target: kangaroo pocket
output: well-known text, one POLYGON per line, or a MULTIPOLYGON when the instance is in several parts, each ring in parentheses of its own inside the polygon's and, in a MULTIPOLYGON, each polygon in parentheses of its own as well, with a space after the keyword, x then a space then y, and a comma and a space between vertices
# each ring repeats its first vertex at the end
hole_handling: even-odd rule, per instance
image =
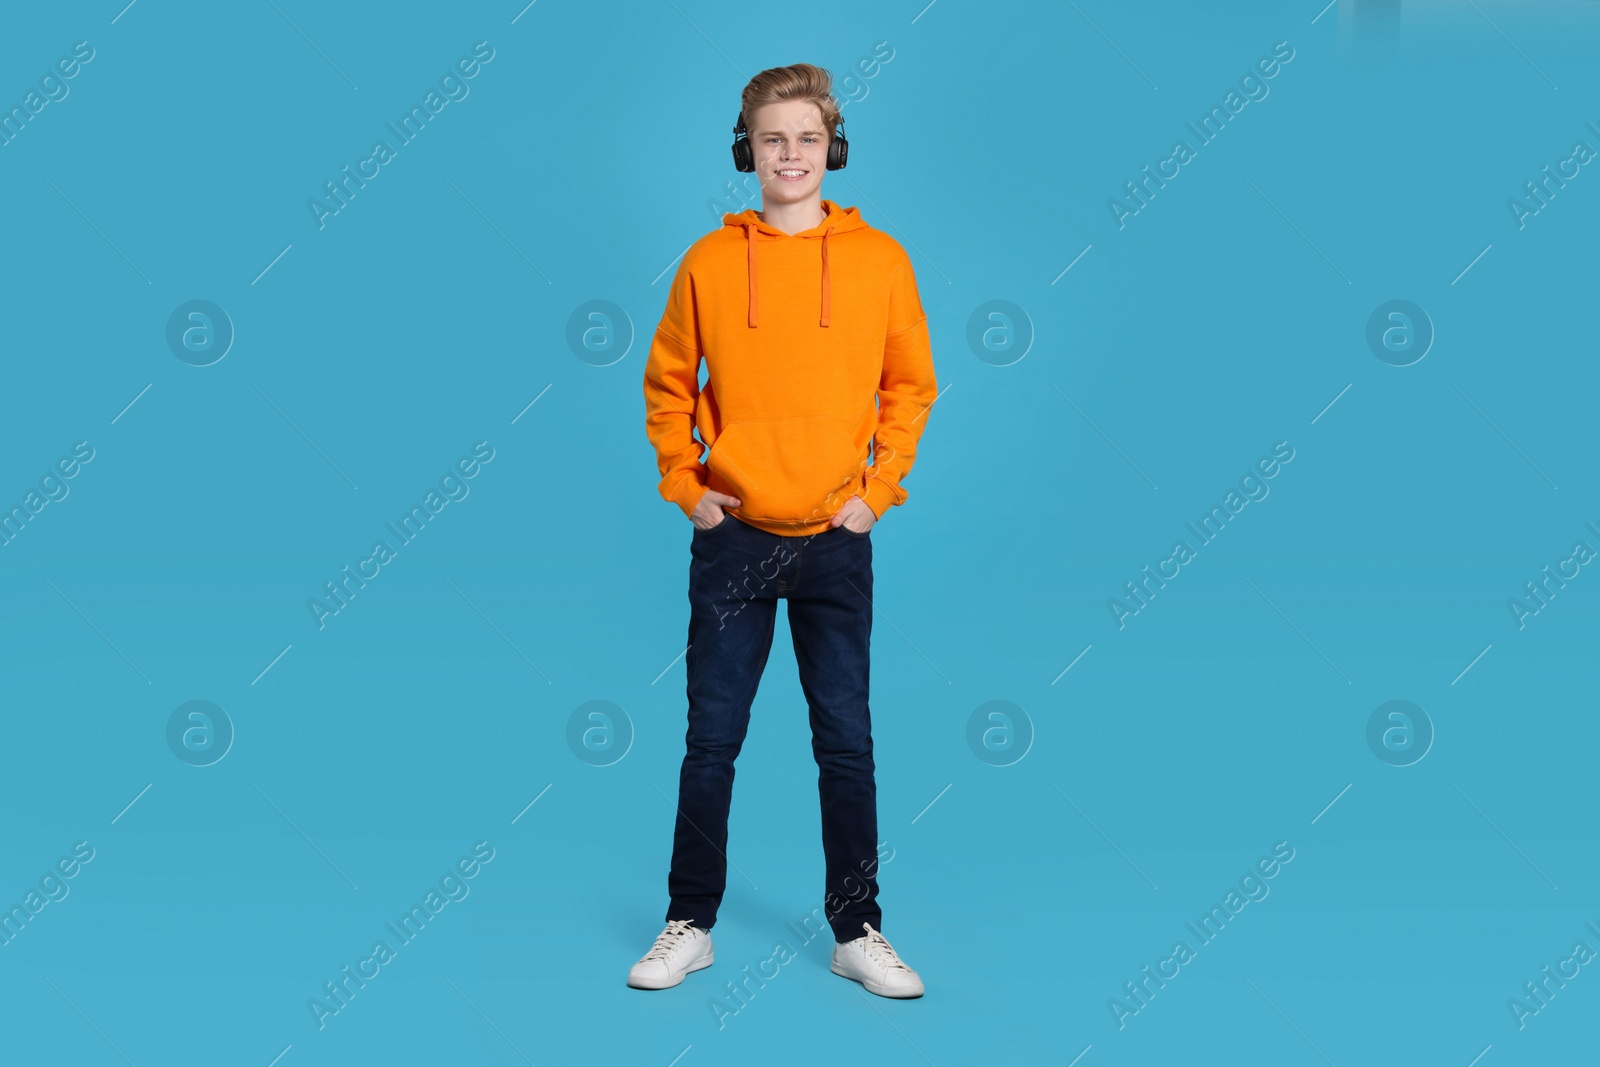
POLYGON ((840 492, 856 481, 865 462, 865 447, 855 449, 847 420, 830 416, 800 416, 787 418, 733 421, 723 428, 707 456, 711 487, 738 497, 742 503, 733 513, 751 518, 781 521, 812 521, 833 514, 843 502, 840 492))

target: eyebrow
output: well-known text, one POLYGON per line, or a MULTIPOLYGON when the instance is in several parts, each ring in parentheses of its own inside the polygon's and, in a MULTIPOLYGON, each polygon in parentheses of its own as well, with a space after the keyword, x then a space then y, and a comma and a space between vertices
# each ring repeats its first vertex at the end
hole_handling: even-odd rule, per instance
MULTIPOLYGON (((783 135, 783 131, 768 130, 759 132, 756 137, 763 138, 783 135)), ((799 136, 823 136, 825 131, 819 130, 804 130, 799 132, 799 136)))

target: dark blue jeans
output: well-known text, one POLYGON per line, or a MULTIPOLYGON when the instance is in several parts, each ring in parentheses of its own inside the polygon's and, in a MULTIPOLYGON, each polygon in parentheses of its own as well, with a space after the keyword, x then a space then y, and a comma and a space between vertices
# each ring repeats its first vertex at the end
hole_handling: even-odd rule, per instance
POLYGON ((789 537, 766 532, 728 515, 708 531, 694 528, 691 545, 687 671, 688 725, 680 782, 666 920, 694 919, 697 928, 712 928, 726 885, 728 818, 736 760, 746 735, 752 702, 772 644, 778 599, 785 598, 801 684, 809 709, 813 753, 817 763, 825 873, 825 914, 838 942, 863 936, 863 921, 882 929, 878 904, 876 791, 869 705, 869 653, 873 589, 871 536, 836 527, 816 535, 789 537))

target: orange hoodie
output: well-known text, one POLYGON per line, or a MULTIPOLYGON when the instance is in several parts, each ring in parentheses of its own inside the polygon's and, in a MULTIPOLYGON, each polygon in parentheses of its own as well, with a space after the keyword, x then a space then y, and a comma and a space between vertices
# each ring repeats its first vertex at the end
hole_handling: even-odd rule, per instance
POLYGON ((647 361, 643 382, 647 434, 656 452, 661 496, 690 514, 708 488, 741 500, 727 512, 765 531, 796 537, 824 532, 831 518, 852 495, 860 495, 877 517, 908 498, 902 485, 937 393, 927 322, 909 258, 895 239, 865 223, 857 211, 824 199, 825 221, 792 236, 760 220, 753 209, 723 215, 723 227, 696 240, 679 263, 647 361), (700 360, 705 359, 708 381, 699 385, 700 360), (711 449, 701 464, 702 442, 711 449))

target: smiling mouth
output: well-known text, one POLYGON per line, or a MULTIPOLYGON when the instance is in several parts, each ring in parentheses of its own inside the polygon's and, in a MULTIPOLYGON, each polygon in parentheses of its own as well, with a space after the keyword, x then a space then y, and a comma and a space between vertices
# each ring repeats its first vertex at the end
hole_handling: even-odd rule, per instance
POLYGON ((809 172, 802 170, 798 170, 790 168, 775 170, 775 176, 787 180, 797 180, 806 176, 809 172))

